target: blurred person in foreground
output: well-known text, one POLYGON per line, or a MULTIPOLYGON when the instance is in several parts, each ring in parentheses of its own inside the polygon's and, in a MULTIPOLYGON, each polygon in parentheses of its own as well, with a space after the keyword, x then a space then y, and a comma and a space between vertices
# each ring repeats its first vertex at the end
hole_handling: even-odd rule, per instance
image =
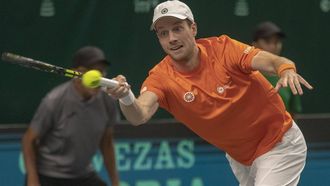
MULTIPOLYGON (((286 109, 277 91, 282 87, 289 87, 294 94, 303 94, 302 85, 312 90, 312 86, 297 73, 294 63, 290 60, 255 48, 233 39, 226 35, 214 37, 195 39, 197 32, 197 26, 190 8, 185 4, 176 0, 163 2, 155 7, 151 29, 154 30, 163 49, 167 54, 163 60, 150 70, 148 76, 142 85, 139 97, 135 98, 134 94, 130 94, 130 86, 126 84, 126 80, 123 75, 119 75, 115 78, 120 82, 120 86, 108 90, 109 94, 119 99, 121 109, 128 121, 137 126, 146 123, 153 115, 159 107, 166 109, 177 119, 205 140, 224 151, 235 176, 241 186, 254 186, 297 185, 306 161, 307 147, 302 133, 286 109), (275 88, 266 80, 260 72, 277 75, 280 77, 275 88)), ((222 185, 220 179, 218 185, 222 185)))
MULTIPOLYGON (((57 86, 46 95, 39 106, 29 126, 22 139, 23 152, 26 170, 26 186, 105 186, 106 184, 97 174, 92 164, 92 159, 99 148, 103 156, 105 166, 107 170, 113 186, 119 186, 119 178, 116 166, 113 137, 113 125, 116 124, 119 118, 119 111, 114 100, 99 88, 93 89, 85 88, 82 84, 81 79, 76 78, 57 86)), ((73 57, 73 69, 83 73, 89 70, 94 69, 99 70, 104 75, 109 64, 102 50, 93 46, 87 46, 78 50, 73 57)))
MULTIPOLYGON (((256 47, 276 55, 280 55, 282 50, 282 45, 283 45, 282 41, 286 36, 284 32, 274 23, 269 21, 258 24, 254 31, 252 36, 253 40, 252 45, 256 47)), ((279 90, 280 97, 281 96, 287 110, 291 115, 294 118, 295 115, 302 112, 302 108, 301 97, 293 94, 289 87, 284 87, 279 90)), ((271 84, 275 87, 279 79, 279 76, 272 76, 265 74, 263 74, 271 84)))

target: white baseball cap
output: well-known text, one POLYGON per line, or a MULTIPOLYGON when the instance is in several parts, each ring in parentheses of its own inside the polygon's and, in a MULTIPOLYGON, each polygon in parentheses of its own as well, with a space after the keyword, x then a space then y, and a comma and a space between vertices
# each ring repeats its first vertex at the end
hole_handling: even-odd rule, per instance
POLYGON ((184 19, 188 19, 193 22, 194 22, 194 18, 192 12, 188 6, 184 3, 178 0, 170 0, 159 4, 155 7, 154 12, 151 28, 149 29, 153 30, 156 22, 161 18, 166 16, 170 16, 178 18, 183 20, 184 19))

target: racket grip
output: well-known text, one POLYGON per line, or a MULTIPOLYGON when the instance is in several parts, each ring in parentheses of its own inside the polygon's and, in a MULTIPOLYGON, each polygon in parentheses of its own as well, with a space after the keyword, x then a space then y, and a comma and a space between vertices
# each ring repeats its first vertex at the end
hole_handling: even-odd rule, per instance
MULTIPOLYGON (((110 79, 105 78, 101 78, 100 81, 100 86, 105 87, 107 87, 112 88, 118 86, 118 81, 110 79)), ((135 97, 135 96, 131 90, 129 90, 129 94, 128 95, 124 97, 119 99, 119 101, 125 105, 130 105, 134 103, 135 97)))
POLYGON ((100 82, 100 86, 105 87, 113 88, 117 86, 118 86, 119 82, 118 84, 118 81, 111 79, 103 78, 101 77, 99 84, 100 82))

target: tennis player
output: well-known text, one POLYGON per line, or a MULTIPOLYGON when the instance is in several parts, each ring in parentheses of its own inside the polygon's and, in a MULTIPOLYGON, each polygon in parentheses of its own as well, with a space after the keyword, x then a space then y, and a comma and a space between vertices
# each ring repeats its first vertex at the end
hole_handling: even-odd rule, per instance
POLYGON ((280 186, 297 185, 302 171, 305 166, 307 147, 302 133, 287 111, 278 93, 279 88, 289 86, 293 94, 303 94, 301 84, 312 90, 311 85, 296 73, 296 67, 291 60, 255 48, 235 40, 226 35, 199 39, 195 39, 197 32, 197 26, 190 8, 184 3, 175 0, 161 3, 155 9, 151 29, 154 30, 163 49, 167 54, 164 59, 152 69, 143 84, 138 98, 131 97, 130 101, 125 101, 121 99, 128 96, 129 86, 125 85, 125 77, 121 75, 116 77, 121 86, 108 90, 114 97, 119 98, 121 109, 128 120, 134 125, 138 125, 146 123, 160 106, 168 111, 177 119, 201 137, 218 148, 226 152, 226 156, 238 181, 241 186, 280 186), (260 72, 280 76, 275 88, 262 76, 260 72))

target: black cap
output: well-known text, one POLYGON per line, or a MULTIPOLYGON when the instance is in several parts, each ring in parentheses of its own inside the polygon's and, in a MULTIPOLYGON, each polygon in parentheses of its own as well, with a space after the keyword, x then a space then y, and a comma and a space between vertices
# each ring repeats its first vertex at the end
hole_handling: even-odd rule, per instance
POLYGON ((258 25, 255 30, 253 34, 253 41, 256 41, 261 38, 264 39, 268 38, 274 35, 277 35, 282 38, 285 38, 286 36, 277 25, 272 22, 268 21, 267 22, 263 22, 258 25))
POLYGON ((93 46, 86 46, 84 47, 79 49, 74 55, 72 61, 72 67, 75 68, 81 66, 88 68, 92 67, 94 65, 99 63, 103 63, 107 65, 111 64, 107 61, 103 51, 97 47, 93 46))

